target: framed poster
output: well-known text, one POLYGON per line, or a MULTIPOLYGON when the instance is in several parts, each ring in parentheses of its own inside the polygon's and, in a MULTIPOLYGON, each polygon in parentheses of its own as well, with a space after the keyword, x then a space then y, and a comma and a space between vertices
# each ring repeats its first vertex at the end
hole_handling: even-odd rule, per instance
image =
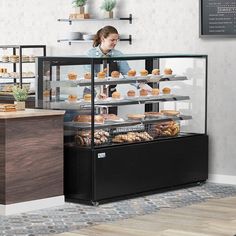
POLYGON ((200 37, 208 37, 212 36, 227 37, 236 37, 236 0, 200 0, 200 37))

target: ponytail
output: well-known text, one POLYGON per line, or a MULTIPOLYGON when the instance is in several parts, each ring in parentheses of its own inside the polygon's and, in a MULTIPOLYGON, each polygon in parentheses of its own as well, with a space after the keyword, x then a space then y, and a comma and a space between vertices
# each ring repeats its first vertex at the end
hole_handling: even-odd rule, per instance
POLYGON ((101 37, 100 36, 102 29, 98 30, 93 40, 93 47, 97 47, 100 43, 101 45, 101 37))

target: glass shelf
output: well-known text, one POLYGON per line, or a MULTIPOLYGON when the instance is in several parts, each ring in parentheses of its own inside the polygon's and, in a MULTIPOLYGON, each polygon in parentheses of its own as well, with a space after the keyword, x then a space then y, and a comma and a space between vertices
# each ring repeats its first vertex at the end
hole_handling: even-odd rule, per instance
MULTIPOLYGON (((122 99, 118 100, 114 99, 111 99, 108 101, 99 100, 101 101, 95 101, 95 107, 96 105, 100 106, 101 105, 109 107, 116 106, 126 105, 145 104, 149 104, 161 102, 175 101, 188 100, 191 98, 189 96, 171 95, 161 95, 157 96, 140 97, 129 99, 122 99)), ((91 102, 86 102, 78 100, 77 102, 73 102, 61 101, 49 102, 52 109, 78 109, 82 107, 91 107, 91 102)))
MULTIPOLYGON (((138 125, 152 124, 160 122, 176 121, 187 120, 191 120, 192 118, 192 116, 184 115, 180 115, 178 116, 163 116, 159 118, 153 119, 155 118, 147 118, 140 120, 128 120, 117 122, 106 122, 106 120, 104 124, 94 124, 94 128, 97 129, 112 128, 129 126, 138 125)), ((77 122, 72 122, 64 122, 64 125, 67 127, 76 128, 80 129, 85 130, 91 129, 91 124, 81 124, 77 122)))
MULTIPOLYGON (((123 78, 116 79, 109 77, 105 79, 95 79, 94 84, 95 85, 108 85, 127 84, 131 84, 137 82, 151 82, 153 83, 158 82, 156 83, 167 81, 182 81, 187 80, 187 76, 170 76, 170 77, 159 75, 161 76, 155 76, 151 75, 147 76, 137 76, 131 79, 125 75, 124 74, 123 78)), ((81 79, 80 80, 74 81, 64 80, 66 81, 47 81, 48 86, 52 88, 59 87, 68 87, 68 86, 72 87, 81 86, 90 86, 91 84, 91 80, 81 79)))

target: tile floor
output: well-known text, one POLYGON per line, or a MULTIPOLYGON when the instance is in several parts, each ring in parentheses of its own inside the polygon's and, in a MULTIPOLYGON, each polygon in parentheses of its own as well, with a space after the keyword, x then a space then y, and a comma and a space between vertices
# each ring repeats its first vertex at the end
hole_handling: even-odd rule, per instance
POLYGON ((201 186, 191 187, 183 189, 161 193, 151 195, 107 204, 104 204, 97 207, 83 205, 70 203, 66 203, 62 206, 10 216, 0 216, 0 235, 3 236, 35 236, 55 234, 79 229, 104 222, 113 221, 156 212, 162 208, 174 208, 181 207, 195 203, 206 201, 207 199, 214 198, 220 198, 232 196, 236 196, 236 185, 223 185, 208 183, 201 186))

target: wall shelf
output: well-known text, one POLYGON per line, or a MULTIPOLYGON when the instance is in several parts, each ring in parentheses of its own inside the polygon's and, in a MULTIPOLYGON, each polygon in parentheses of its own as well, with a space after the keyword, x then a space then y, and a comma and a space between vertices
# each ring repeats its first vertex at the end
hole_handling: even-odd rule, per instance
MULTIPOLYGON (((94 41, 92 40, 84 40, 80 39, 82 40, 76 40, 64 39, 60 39, 56 41, 59 42, 68 42, 69 46, 70 45, 73 43, 90 43, 94 41)), ((128 38, 122 38, 118 40, 120 41, 128 41, 131 46, 132 42, 132 37, 130 34, 128 38)))
POLYGON ((132 23, 132 14, 129 14, 129 17, 113 18, 103 18, 99 19, 95 18, 85 19, 68 19, 70 18, 66 19, 65 18, 63 19, 58 19, 58 21, 63 22, 69 22, 70 26, 72 23, 72 22, 81 21, 113 21, 128 20, 131 25, 132 23))

